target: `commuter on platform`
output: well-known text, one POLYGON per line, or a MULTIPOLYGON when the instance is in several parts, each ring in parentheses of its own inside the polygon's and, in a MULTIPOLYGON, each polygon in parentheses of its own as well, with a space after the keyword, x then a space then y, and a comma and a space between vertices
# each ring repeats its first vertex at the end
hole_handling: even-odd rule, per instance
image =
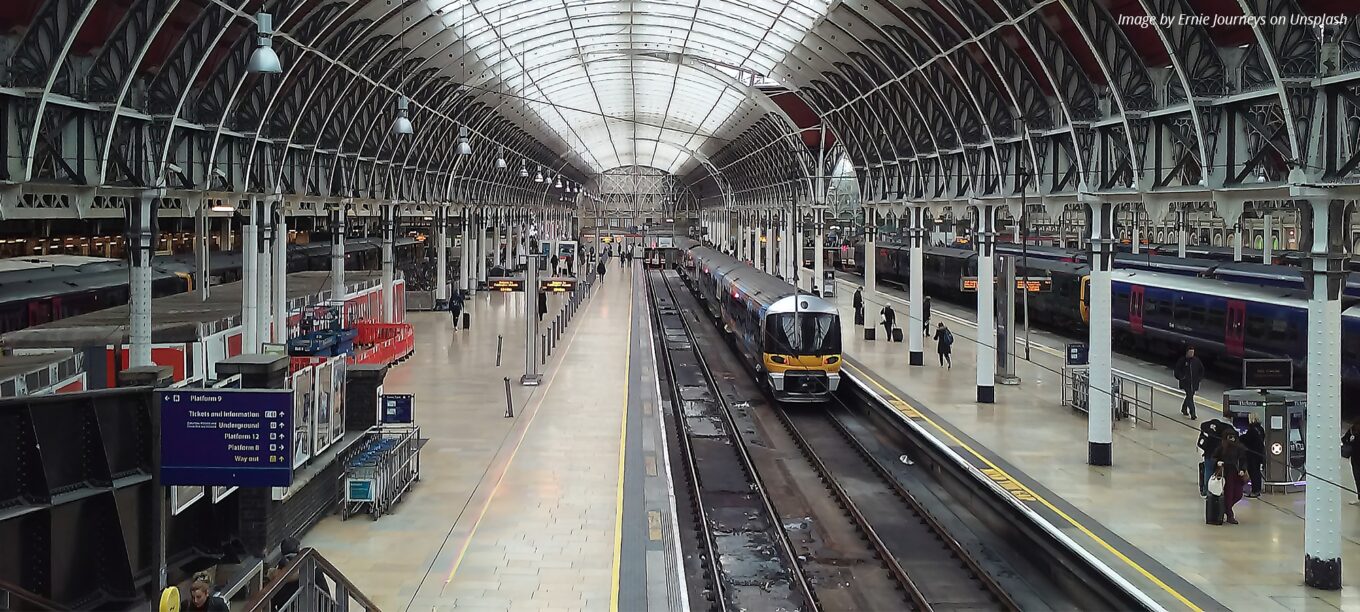
POLYGON ((1228 429, 1229 425, 1217 419, 1211 419, 1200 425, 1200 435, 1197 441, 1197 448, 1201 458, 1199 472, 1199 486, 1200 494, 1203 498, 1208 495, 1207 482, 1215 470, 1213 458, 1224 433, 1228 429))
POLYGON ((182 603, 180 610, 187 611, 229 612, 229 606, 223 599, 210 594, 211 587, 204 579, 196 579, 191 586, 189 598, 182 603))
POLYGON ((464 301, 462 293, 459 289, 452 292, 449 301, 449 309, 452 315, 453 327, 455 331, 461 327, 461 317, 464 306, 464 301))
POLYGON ((929 332, 932 310, 932 302, 930 296, 925 296, 922 303, 922 313, 923 331, 928 334, 929 332))
POLYGON ((934 334, 934 338, 937 342, 937 350, 941 366, 946 366, 952 370, 952 346, 954 339, 952 332, 942 322, 937 324, 936 330, 934 334))
POLYGON ((881 324, 885 329, 885 339, 891 343, 892 338, 892 332, 895 327, 895 313, 890 304, 886 304, 881 311, 881 324))
POLYGON ((541 323, 548 310, 547 303, 547 294, 543 291, 539 291, 537 295, 538 307, 538 319, 541 323))
POLYGON ((597 263, 596 271, 599 278, 600 282, 602 282, 606 272, 606 268, 605 264, 602 259, 599 263, 597 263))
POLYGON ((863 323, 864 313, 864 302, 862 294, 862 287, 857 287, 853 295, 852 301, 855 314, 856 323, 861 324, 863 323))
POLYGON ((1179 383, 1179 388, 1183 390, 1185 394, 1181 413, 1193 420, 1197 420, 1194 396, 1204 377, 1205 371, 1204 365, 1195 355, 1195 347, 1188 347, 1184 356, 1177 361, 1173 369, 1174 374, 1179 383))
POLYGON ((1244 481, 1247 475, 1245 468, 1245 450, 1238 438, 1236 430, 1229 427, 1225 433, 1223 439, 1215 453, 1216 469, 1215 475, 1224 478, 1223 501, 1223 509, 1226 516, 1226 522, 1230 524, 1238 524, 1233 511, 1233 506, 1243 498, 1244 481))
POLYGON ((550 258, 550 265, 549 270, 552 274, 556 275, 558 273, 559 265, 559 255, 553 254, 550 258))
MULTIPOLYGON (((1352 470, 1353 478, 1356 485, 1356 490, 1360 492, 1360 420, 1353 422, 1342 438, 1341 452, 1343 457, 1349 460, 1352 470)), ((1358 499, 1350 501, 1350 505, 1360 505, 1360 493, 1357 493, 1358 499)))
POLYGON ((565 258, 566 267, 568 276, 575 276, 574 269, 574 259, 571 255, 567 255, 565 258))
POLYGON ((1252 413, 1249 418, 1249 424, 1247 429, 1240 439, 1245 451, 1244 456, 1245 468, 1250 478, 1251 492, 1247 497, 1259 497, 1264 490, 1264 483, 1262 467, 1267 458, 1265 447, 1266 432, 1260 421, 1260 417, 1256 413, 1252 413))

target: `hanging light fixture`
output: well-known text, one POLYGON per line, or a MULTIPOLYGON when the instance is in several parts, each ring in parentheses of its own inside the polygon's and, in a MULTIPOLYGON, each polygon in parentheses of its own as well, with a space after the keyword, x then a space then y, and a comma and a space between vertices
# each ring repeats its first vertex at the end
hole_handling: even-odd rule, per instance
POLYGON ((252 53, 248 61, 247 68, 248 72, 258 74, 277 74, 282 72, 281 62, 277 54, 272 48, 272 16, 268 13, 261 12, 256 14, 258 42, 257 47, 252 53))
POLYGON ((392 126, 392 133, 395 135, 409 135, 413 133, 413 126, 409 118, 409 101, 407 97, 403 95, 398 97, 397 102, 397 116, 392 126))
POLYGON ((519 171, 519 178, 528 178, 527 167, 527 160, 523 161, 521 167, 519 171))
POLYGON ((498 156, 495 162, 496 168, 500 170, 505 170, 508 165, 505 159, 504 154, 504 148, 502 145, 499 149, 498 156))
POLYGON ((541 169, 537 169, 534 180, 535 183, 544 183, 544 178, 541 169))
POLYGON ((556 177, 556 179, 554 185, 555 188, 561 189, 563 186, 560 175, 556 177))
POLYGON ((472 151, 469 141, 468 130, 466 126, 461 126, 460 124, 456 154, 463 156, 471 155, 472 151))

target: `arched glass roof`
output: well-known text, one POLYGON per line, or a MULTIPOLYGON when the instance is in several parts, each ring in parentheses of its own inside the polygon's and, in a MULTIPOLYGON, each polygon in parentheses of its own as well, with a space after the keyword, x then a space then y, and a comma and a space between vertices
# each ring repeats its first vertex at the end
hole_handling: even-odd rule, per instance
POLYGON ((648 166, 683 176, 764 113, 760 96, 750 85, 753 79, 769 77, 824 17, 831 5, 824 0, 689 0, 671 1, 539 0, 427 0, 427 4, 458 37, 477 66, 468 72, 483 75, 488 95, 508 95, 546 136, 562 142, 578 160, 597 171, 623 166, 648 166))

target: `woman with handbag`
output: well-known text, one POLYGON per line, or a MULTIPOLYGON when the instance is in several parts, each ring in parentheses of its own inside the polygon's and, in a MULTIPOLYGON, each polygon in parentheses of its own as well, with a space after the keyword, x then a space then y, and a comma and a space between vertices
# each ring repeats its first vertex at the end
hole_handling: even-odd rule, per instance
POLYGON ((1360 419, 1351 424, 1350 428, 1344 433, 1341 442, 1341 453, 1343 458, 1349 459, 1357 492, 1357 499, 1348 503, 1352 505, 1360 505, 1360 451, 1360 431, 1360 419))
MULTIPOLYGON (((1245 460, 1245 449, 1239 440, 1235 429, 1229 428, 1215 452, 1216 470, 1213 478, 1222 480, 1222 502, 1227 524, 1238 524, 1233 511, 1233 506, 1243 498, 1244 484, 1247 476, 1245 460)), ((1211 491, 1218 486, 1214 483, 1210 483, 1211 491)))

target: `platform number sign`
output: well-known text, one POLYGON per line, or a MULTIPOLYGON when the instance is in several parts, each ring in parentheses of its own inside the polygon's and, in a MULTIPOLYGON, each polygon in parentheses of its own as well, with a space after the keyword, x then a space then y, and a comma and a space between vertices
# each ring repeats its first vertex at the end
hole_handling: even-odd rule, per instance
POLYGON ((293 479, 293 452, 291 432, 293 428, 293 391, 287 390, 180 389, 159 391, 157 397, 160 414, 160 466, 161 484, 168 486, 205 486, 288 487, 293 479))
POLYGON ((1070 343, 1066 345, 1066 365, 1073 366, 1087 365, 1089 362, 1089 349, 1087 344, 1083 343, 1070 343))

